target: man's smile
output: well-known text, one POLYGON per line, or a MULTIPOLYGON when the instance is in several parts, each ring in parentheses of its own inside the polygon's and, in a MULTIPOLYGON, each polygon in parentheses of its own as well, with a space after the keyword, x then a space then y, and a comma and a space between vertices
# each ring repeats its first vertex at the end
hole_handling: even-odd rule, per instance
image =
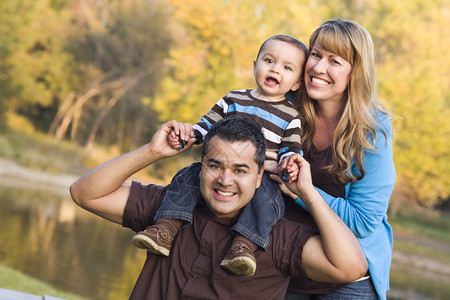
POLYGON ((219 189, 215 188, 214 190, 216 194, 217 194, 224 197, 231 197, 235 195, 236 193, 234 192, 221 189, 219 189))

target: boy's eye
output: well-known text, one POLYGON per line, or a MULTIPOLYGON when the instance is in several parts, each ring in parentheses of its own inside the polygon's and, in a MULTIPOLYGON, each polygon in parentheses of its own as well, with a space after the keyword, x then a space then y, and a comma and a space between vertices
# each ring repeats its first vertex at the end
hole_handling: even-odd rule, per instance
POLYGON ((285 69, 289 71, 292 71, 292 68, 289 66, 285 66, 285 69))
POLYGON ((268 58, 267 58, 264 60, 268 63, 272 63, 274 61, 272 59, 268 58))

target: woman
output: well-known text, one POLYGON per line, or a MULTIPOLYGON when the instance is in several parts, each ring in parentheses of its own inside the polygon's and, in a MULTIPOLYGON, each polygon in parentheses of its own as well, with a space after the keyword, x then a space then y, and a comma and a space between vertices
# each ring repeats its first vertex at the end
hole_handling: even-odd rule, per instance
POLYGON ((305 159, 303 172, 311 172, 312 182, 305 182, 302 199, 290 194, 295 201, 286 199, 286 217, 307 224, 304 201, 318 192, 334 211, 338 214, 357 237, 368 261, 369 270, 366 276, 355 282, 345 285, 334 285, 314 282, 306 278, 293 278, 286 299, 386 299, 386 292, 389 288, 389 273, 392 251, 392 231, 387 219, 388 202, 395 182, 395 170, 392 153, 392 133, 388 113, 378 101, 376 84, 373 42, 368 32, 360 25, 352 21, 337 19, 327 21, 314 31, 310 38, 309 55, 305 68, 305 85, 297 100, 298 107, 302 117, 302 142, 305 159))

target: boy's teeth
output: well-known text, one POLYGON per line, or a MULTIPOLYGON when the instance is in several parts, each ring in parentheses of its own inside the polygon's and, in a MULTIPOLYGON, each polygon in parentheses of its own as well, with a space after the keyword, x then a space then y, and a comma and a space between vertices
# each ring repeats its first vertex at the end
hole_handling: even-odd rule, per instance
POLYGON ((312 82, 318 84, 322 85, 326 85, 329 83, 325 81, 314 77, 312 79, 312 82))

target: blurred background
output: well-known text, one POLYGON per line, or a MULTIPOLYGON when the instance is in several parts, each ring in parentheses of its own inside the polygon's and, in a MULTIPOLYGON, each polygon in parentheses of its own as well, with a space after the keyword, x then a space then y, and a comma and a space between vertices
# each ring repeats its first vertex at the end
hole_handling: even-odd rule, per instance
MULTIPOLYGON (((131 245, 132 233, 78 209, 70 200, 67 188, 73 180, 95 165, 146 143, 161 124, 172 119, 193 124, 219 99, 230 90, 254 87, 252 65, 260 45, 269 36, 280 33, 295 36, 308 45, 309 34, 325 20, 338 17, 357 21, 370 32, 375 43, 379 94, 396 117, 392 122, 394 130, 394 157, 397 170, 397 184, 390 202, 389 219, 395 234, 390 299, 448 299, 450 295, 450 175, 449 151, 450 141, 450 3, 446 0, 327 0, 234 0, 14 0, 0 1, 0 287, 39 294, 55 294, 68 299, 127 299, 141 268, 146 253, 131 245)), ((139 180, 166 183, 182 167, 200 158, 198 148, 162 162, 136 175, 139 180)))

